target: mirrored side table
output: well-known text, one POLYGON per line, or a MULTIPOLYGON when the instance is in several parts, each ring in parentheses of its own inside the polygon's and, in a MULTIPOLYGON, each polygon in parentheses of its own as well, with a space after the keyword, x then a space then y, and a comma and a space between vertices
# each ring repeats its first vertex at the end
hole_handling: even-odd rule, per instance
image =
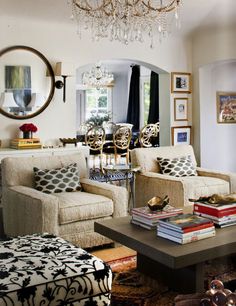
POLYGON ((125 180, 126 182, 126 186, 129 192, 128 211, 130 212, 135 206, 135 174, 142 168, 139 166, 134 166, 130 164, 116 164, 112 165, 108 165, 103 167, 103 170, 106 178, 106 182, 113 182, 114 180, 114 176, 117 176, 117 181, 121 181, 125 180))

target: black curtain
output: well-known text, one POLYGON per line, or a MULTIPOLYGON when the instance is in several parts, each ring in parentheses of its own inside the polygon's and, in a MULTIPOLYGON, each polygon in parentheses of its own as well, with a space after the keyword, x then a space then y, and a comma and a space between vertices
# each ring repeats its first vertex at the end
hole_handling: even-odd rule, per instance
POLYGON ((136 65, 132 67, 132 71, 130 83, 129 96, 128 108, 127 117, 127 123, 129 123, 133 124, 133 130, 139 130, 139 126, 140 108, 140 84, 139 86, 140 78, 140 66, 136 65))
POLYGON ((150 103, 148 119, 148 123, 154 123, 159 122, 159 75, 156 73, 152 71, 151 73, 150 82, 150 103))

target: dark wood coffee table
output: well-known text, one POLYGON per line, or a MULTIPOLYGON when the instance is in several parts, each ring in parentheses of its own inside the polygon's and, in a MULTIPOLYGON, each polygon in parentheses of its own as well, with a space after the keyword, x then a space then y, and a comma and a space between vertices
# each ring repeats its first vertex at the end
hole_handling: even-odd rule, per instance
POLYGON ((183 245, 178 244, 169 240, 156 236, 156 231, 149 231, 130 223, 130 217, 111 219, 100 222, 95 222, 95 231, 111 239, 137 251, 137 267, 139 271, 165 283, 172 289, 186 293, 189 292, 204 292, 204 261, 225 256, 236 254, 236 241, 235 237, 236 231, 236 226, 232 226, 216 230, 216 236, 214 237, 183 245))

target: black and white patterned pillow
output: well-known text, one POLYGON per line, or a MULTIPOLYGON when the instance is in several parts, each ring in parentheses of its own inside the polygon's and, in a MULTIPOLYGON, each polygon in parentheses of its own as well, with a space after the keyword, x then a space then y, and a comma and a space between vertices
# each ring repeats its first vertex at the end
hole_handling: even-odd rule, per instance
POLYGON ((184 157, 170 159, 166 158, 157 157, 157 160, 160 166, 161 172, 163 174, 164 174, 177 177, 194 176, 198 176, 195 166, 194 166, 190 156, 182 156, 184 157))
POLYGON ((73 163, 68 166, 60 168, 52 169, 45 169, 43 170, 36 167, 33 168, 35 176, 35 188, 38 190, 48 194, 53 193, 68 192, 77 191, 81 190, 81 187, 79 179, 79 172, 77 164, 73 163))

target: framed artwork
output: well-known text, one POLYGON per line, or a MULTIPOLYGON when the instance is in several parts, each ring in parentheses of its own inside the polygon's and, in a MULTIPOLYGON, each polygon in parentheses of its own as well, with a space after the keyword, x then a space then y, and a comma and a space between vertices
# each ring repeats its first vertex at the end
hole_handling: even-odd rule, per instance
POLYGON ((5 66, 5 87, 7 92, 13 92, 14 99, 16 103, 19 107, 25 107, 30 103, 31 99, 31 67, 29 66, 23 66, 20 65, 16 66, 5 66))
POLYGON ((173 127, 171 128, 172 132, 172 145, 189 144, 191 144, 192 141, 191 136, 191 126, 181 126, 177 127, 173 127))
POLYGON ((188 98, 182 97, 184 98, 174 98, 174 120, 177 121, 184 121, 188 120, 188 98))
POLYGON ((171 92, 174 93, 191 93, 191 74, 189 73, 176 72, 172 72, 171 75, 171 92))
POLYGON ((236 123, 236 92, 217 92, 217 122, 220 123, 236 123))

